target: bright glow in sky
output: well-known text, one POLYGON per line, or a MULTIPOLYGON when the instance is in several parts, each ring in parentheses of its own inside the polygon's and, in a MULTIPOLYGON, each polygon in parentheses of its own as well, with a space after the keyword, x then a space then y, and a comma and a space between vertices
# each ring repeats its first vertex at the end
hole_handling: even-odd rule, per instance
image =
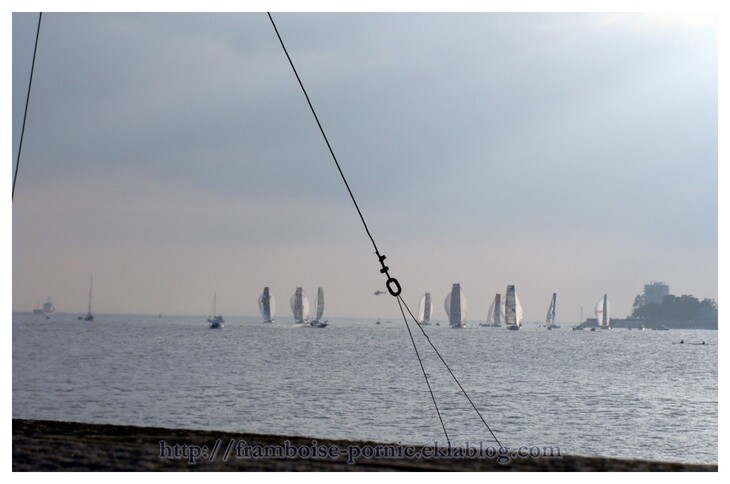
MULTIPOLYGON (((372 232, 412 309, 425 290, 434 294, 437 318, 444 319, 442 302, 453 282, 461 282, 469 301, 469 320, 484 320, 494 294, 515 283, 528 320, 543 320, 553 291, 558 293, 558 321, 577 322, 581 305, 586 316, 604 292, 610 296, 615 317, 625 316, 646 282, 666 281, 673 292, 717 299, 718 283, 718 109, 717 26, 712 16, 653 14, 309 14, 274 14, 278 26, 372 232)), ((85 311, 89 275, 93 273, 96 312, 206 314, 215 290, 223 314, 258 315, 256 300, 265 285, 277 296, 278 317, 291 318, 287 301, 298 285, 312 297, 319 285, 325 288, 328 316, 397 317, 399 307, 391 298, 372 294, 385 286, 375 255, 265 14, 44 14, 23 156, 13 207, 13 310, 29 311, 51 296, 60 312, 85 311)), ((13 161, 17 148, 37 15, 17 13, 13 17, 13 161)))

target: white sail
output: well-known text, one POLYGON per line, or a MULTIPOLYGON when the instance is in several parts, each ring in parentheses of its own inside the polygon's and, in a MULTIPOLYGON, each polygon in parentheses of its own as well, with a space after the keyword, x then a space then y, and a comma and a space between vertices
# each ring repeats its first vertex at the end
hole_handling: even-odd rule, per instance
POLYGON ((487 316, 487 325, 492 326, 501 326, 501 323, 504 319, 504 307, 502 303, 501 296, 498 292, 495 296, 493 301, 489 308, 487 316))
POLYGON ((518 328, 522 326, 523 316, 522 307, 514 285, 508 285, 505 296, 504 311, 504 318, 506 326, 513 326, 518 328))
POLYGON ((295 322, 300 323, 306 322, 309 316, 309 302, 307 297, 301 287, 298 287, 295 292, 290 301, 290 306, 294 316, 295 322))
POLYGON ((323 315, 324 309, 324 298, 323 287, 318 288, 317 296, 314 303, 314 312, 316 316, 316 321, 321 321, 323 315))
POLYGON ((553 293, 546 317, 546 326, 549 327, 553 326, 555 321, 556 299, 556 293, 553 293))
POLYGON ((444 304, 447 316, 452 327, 462 328, 465 325, 467 316, 467 304, 466 297, 463 291, 462 291, 459 283, 453 283, 451 292, 446 297, 444 304))
POLYGON ((275 310, 275 298, 269 287, 264 287, 262 294, 259 296, 258 301, 259 308, 264 321, 264 322, 269 323, 274 322, 275 310))
POLYGON ((606 328, 610 326, 610 302, 607 298, 606 294, 598 300, 594 309, 596 318, 596 319, 600 327, 606 328))
POLYGON ((432 315, 433 310, 433 306, 430 293, 426 292, 422 297, 419 303, 419 307, 418 311, 417 320, 420 323, 429 323, 432 315))

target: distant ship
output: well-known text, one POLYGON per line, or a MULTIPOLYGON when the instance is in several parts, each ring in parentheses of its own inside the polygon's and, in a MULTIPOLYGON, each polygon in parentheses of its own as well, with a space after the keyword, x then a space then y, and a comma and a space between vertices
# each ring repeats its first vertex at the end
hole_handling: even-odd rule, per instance
POLYGON ((427 325, 431 325, 430 321, 433 311, 433 305, 431 299, 431 294, 427 291, 422 297, 419 303, 419 307, 417 317, 417 322, 423 326, 427 325))
POLYGON ((504 311, 504 318, 507 329, 512 330, 518 330, 521 328, 523 319, 523 310, 516 292, 514 285, 508 285, 505 296, 504 311))
POLYGON ((318 288, 317 296, 315 300, 314 305, 315 320, 310 322, 310 326, 319 328, 323 328, 327 326, 328 322, 322 319, 324 310, 324 298, 323 287, 318 288))
POLYGON ((464 327, 466 323, 466 318, 467 304, 466 297, 461 288, 459 283, 453 283, 451 292, 447 295, 444 303, 447 316, 449 320, 451 327, 459 329, 464 327))
POLYGON ((290 305, 294 318, 296 324, 304 324, 308 322, 309 312, 309 301, 301 286, 297 288, 290 300, 290 305))
POLYGON ((275 299, 273 294, 268 287, 264 287, 262 294, 259 297, 258 302, 259 308, 263 318, 263 323, 274 323, 275 305, 275 299))
POLYGON ((51 301, 50 297, 48 297, 47 302, 43 304, 41 309, 34 309, 33 312, 35 314, 40 314, 49 315, 55 312, 55 308, 51 301))

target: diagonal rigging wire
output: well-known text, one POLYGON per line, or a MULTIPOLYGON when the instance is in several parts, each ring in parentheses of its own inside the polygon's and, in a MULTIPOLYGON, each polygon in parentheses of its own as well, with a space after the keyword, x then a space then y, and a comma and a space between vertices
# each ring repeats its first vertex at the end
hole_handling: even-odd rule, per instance
POLYGON ((459 381, 418 322, 400 294, 400 286, 395 279, 388 275, 388 269, 384 263, 385 256, 381 255, 373 238, 337 159, 299 75, 281 37, 271 14, 266 12, 283 50, 294 73, 331 155, 356 209, 367 234, 370 239, 381 264, 383 268, 380 272, 389 277, 387 286, 390 294, 396 297, 415 351, 435 407, 438 417, 447 440, 450 441, 426 372, 409 326, 403 307, 405 307, 433 349, 478 415, 491 434, 497 444, 501 444, 459 381), (395 281, 398 290, 393 290, 390 285, 391 281, 395 281))
POLYGON ((11 201, 14 200, 14 195, 18 173, 25 128, 32 84, 35 63, 42 17, 42 11, 39 14, 32 62, 25 105, 24 113, 18 149, 16 165, 14 176, 13 178, 12 193, 11 201))
POLYGON ((402 316, 410 337, 412 344, 418 360, 436 410, 440 422, 449 447, 451 443, 437 403, 433 392, 425 369, 419 353, 403 308, 404 303, 399 296, 397 300, 402 316))
POLYGON ((399 304, 402 302, 413 320, 414 320, 431 347, 444 365, 460 389, 488 430, 497 444, 501 447, 503 447, 492 430, 476 406, 471 399, 468 394, 452 371, 451 369, 438 350, 432 342, 422 326, 418 324, 417 320, 401 296, 398 296, 399 304))
POLYGON ((377 254, 380 254, 374 239, 371 234, 353 194, 328 139, 303 84, 299 75, 287 50, 271 15, 268 11, 267 14, 269 18, 283 50, 295 75, 308 104, 331 155, 335 163, 341 177, 346 187, 359 216, 377 254))

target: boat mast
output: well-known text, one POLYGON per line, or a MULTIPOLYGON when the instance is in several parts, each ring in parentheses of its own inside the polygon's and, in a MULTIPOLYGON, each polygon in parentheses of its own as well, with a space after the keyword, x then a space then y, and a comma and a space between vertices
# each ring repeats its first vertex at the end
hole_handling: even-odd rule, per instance
POLYGON ((93 273, 90 277, 90 287, 89 294, 88 311, 89 316, 91 313, 92 292, 93 284, 93 273))

